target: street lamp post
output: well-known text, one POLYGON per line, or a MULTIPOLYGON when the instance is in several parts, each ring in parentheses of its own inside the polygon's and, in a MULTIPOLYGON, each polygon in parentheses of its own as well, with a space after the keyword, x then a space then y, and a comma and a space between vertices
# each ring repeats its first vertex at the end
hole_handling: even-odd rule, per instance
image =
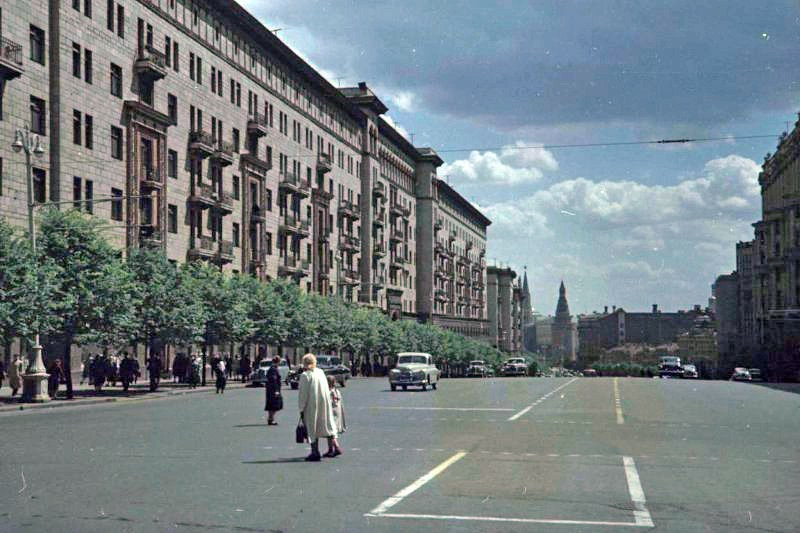
MULTIPOLYGON (((34 337, 32 350, 28 354, 28 365, 23 376, 23 390, 22 401, 32 403, 43 403, 50 400, 47 390, 46 385, 49 376, 46 371, 42 358, 42 349, 38 327, 34 337)), ((31 134, 27 125, 23 130, 16 130, 15 140, 11 148, 17 153, 24 150, 26 161, 26 178, 28 213, 28 225, 30 242, 35 262, 36 260, 36 239, 34 219, 34 203, 31 164, 31 153, 37 157, 41 157, 45 151, 41 147, 39 135, 31 134)))

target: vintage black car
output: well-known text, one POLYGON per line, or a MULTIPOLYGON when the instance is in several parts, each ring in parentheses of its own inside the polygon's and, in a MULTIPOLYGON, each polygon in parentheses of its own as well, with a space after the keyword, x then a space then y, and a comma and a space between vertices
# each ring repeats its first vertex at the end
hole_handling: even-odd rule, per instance
POLYGON ((323 370, 326 375, 332 375, 341 387, 346 387, 346 382, 351 376, 351 370, 341 362, 341 358, 337 356, 327 355, 317 355, 317 367, 323 370))

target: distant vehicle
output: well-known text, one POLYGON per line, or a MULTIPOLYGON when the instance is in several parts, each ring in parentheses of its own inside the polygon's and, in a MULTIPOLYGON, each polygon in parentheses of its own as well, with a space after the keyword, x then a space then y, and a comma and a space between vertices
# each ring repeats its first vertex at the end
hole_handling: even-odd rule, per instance
POLYGON ((730 379, 732 381, 752 381, 752 377, 750 373, 747 368, 740 367, 736 367, 730 379))
POLYGON ((681 377, 692 379, 697 379, 699 376, 696 366, 692 364, 684 364, 683 367, 683 376, 681 377))
POLYGON ((503 364, 501 370, 502 375, 507 376, 527 376, 528 366, 524 358, 509 358, 503 364))
POLYGON ((488 377, 490 373, 489 369, 486 364, 484 360, 474 360, 469 362, 469 366, 467 370, 467 377, 488 377))
POLYGON ((423 391, 427 390, 428 385, 436 390, 440 376, 440 371, 433 363, 433 358, 429 353, 415 352, 403 352, 398 354, 396 367, 389 372, 389 381, 391 390, 395 391, 399 385, 404 391, 410 386, 420 386, 423 391))
MULTIPOLYGON (((251 374, 252 378, 252 384, 260 386, 266 383, 267 372, 271 366, 271 359, 265 359, 260 361, 255 371, 251 374)), ((287 360, 282 358, 278 365, 278 369, 281 380, 288 384, 288 377, 290 368, 287 360)))
POLYGON ((664 356, 660 358, 659 367, 659 376, 663 378, 676 377, 682 377, 683 373, 683 369, 680 358, 676 356, 664 356))
POLYGON ((752 382, 753 381, 763 381, 763 378, 760 369, 756 368, 751 368, 747 370, 750 374, 752 382))
POLYGON ((583 370, 583 376, 586 377, 596 377, 598 376, 598 372, 594 369, 589 368, 591 369, 587 369, 583 370))
POLYGON ((351 372, 349 368, 341 363, 341 357, 330 355, 316 355, 317 367, 324 371, 325 375, 333 375, 337 383, 342 387, 346 387, 346 382, 351 376, 351 372))

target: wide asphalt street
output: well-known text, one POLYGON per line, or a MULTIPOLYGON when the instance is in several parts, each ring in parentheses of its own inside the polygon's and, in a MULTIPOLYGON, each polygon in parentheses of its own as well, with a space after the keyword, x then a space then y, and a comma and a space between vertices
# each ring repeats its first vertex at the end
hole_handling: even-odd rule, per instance
POLYGON ((285 390, 285 405, 276 427, 265 426, 263 389, 229 390, 225 395, 196 394, 165 399, 0 414, 0 531, 129 532, 162 531, 200 532, 211 531, 476 531, 723 531, 800 531, 800 395, 747 383, 621 378, 504 378, 442 381, 438 391, 389 392, 385 379, 353 379, 343 391, 349 429, 341 439, 344 455, 318 463, 302 462, 308 447, 294 444, 296 391, 285 390))

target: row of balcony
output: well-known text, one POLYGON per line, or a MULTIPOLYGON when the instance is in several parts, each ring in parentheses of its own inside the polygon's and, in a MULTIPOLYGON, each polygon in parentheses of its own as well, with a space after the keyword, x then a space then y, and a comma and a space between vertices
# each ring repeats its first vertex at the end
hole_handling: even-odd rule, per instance
POLYGON ((167 73, 166 57, 164 53, 148 45, 140 47, 134 65, 134 72, 142 81, 153 82, 164 78, 167 73))
POLYGON ((381 208, 373 210, 373 224, 379 227, 385 227, 386 223, 386 212, 385 208, 381 208))
POLYGON ((279 261, 278 270, 279 275, 286 275, 300 277, 304 277, 308 275, 310 268, 310 262, 293 255, 286 255, 279 261))
POLYGON ((21 45, 4 37, 0 36, 0 78, 6 80, 13 79, 20 76, 24 72, 22 64, 23 51, 21 45))
POLYGON ((291 213, 285 213, 280 221, 279 228, 279 232, 299 235, 302 237, 306 237, 310 234, 311 224, 310 220, 307 218, 303 218, 291 213))
POLYGON ((355 236, 344 234, 339 234, 339 248, 345 250, 356 252, 360 251, 360 239, 355 236))
POLYGON ((310 193, 311 186, 309 182, 290 172, 285 172, 280 175, 279 182, 279 187, 301 197, 307 197, 310 193))
POLYGON ((359 205, 349 200, 341 199, 339 206, 339 214, 344 217, 347 217, 353 220, 358 220, 360 217, 360 209, 359 205))
POLYGON ((405 206, 400 203, 395 199, 391 202, 389 211, 391 216, 395 217, 400 216, 407 219, 410 215, 411 211, 410 207, 405 206))
POLYGON ((214 161, 222 166, 227 166, 233 163, 234 146, 232 142, 220 139, 216 139, 213 134, 202 130, 196 130, 189 133, 189 151, 197 157, 202 158, 210 157, 214 161))

